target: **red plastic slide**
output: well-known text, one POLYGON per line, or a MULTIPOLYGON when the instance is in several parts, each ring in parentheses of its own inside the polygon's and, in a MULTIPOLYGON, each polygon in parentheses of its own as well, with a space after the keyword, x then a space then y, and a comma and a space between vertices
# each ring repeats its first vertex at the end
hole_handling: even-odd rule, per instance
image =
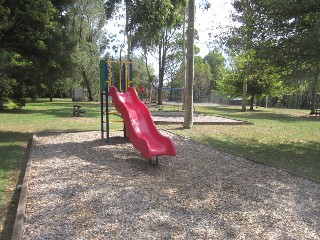
POLYGON ((153 121, 150 111, 144 103, 140 101, 136 92, 135 88, 132 87, 128 88, 128 91, 124 93, 119 93, 115 87, 110 87, 109 91, 109 95, 112 96, 114 105, 123 117, 126 128, 127 134, 130 140, 134 147, 140 151, 142 156, 147 159, 151 159, 155 156, 167 155, 174 156, 176 155, 176 150, 174 144, 171 139, 161 134, 156 127, 153 121))

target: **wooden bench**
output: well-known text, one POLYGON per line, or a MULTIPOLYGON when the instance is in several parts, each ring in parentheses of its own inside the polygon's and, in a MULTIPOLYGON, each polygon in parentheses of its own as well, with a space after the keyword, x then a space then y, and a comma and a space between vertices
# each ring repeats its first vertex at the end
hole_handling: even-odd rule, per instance
POLYGON ((318 115, 320 116, 320 109, 315 109, 315 116, 319 116, 318 115))
POLYGON ((74 105, 73 108, 73 116, 78 117, 83 116, 85 112, 86 111, 81 110, 81 106, 79 105, 74 105))

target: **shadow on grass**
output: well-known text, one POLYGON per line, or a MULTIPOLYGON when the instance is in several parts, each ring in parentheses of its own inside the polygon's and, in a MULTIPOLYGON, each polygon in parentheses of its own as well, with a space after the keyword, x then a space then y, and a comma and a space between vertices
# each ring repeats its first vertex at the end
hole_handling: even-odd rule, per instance
POLYGON ((28 133, 10 132, 0 132, 0 170, 6 171, 15 170, 19 164, 20 160, 20 156, 24 153, 25 149, 25 145, 28 140, 32 136, 28 133))
POLYGON ((241 139, 236 140, 234 139, 226 139, 224 140, 216 139, 212 137, 205 136, 197 139, 199 141, 203 143, 230 153, 247 158, 251 160, 274 166, 282 168, 298 174, 318 180, 320 180, 320 162, 319 158, 320 154, 320 143, 315 141, 299 143, 291 142, 279 144, 277 143, 273 144, 273 143, 266 144, 264 143, 260 143, 253 139, 245 142, 241 141, 241 139))
MULTIPOLYGON (((26 115, 45 115, 54 116, 60 118, 73 117, 73 103, 53 103, 46 105, 42 104, 43 109, 21 108, 23 109, 9 109, 4 112, 5 113, 9 114, 26 115)), ((80 109, 85 111, 87 112, 83 115, 86 117, 96 117, 100 116, 100 107, 99 105, 95 106, 90 104, 88 104, 84 106, 80 109)), ((38 105, 41 106, 41 104, 38 105)))
MULTIPOLYGON (((0 132, 0 169, 4 174, 5 179, 9 173, 16 170, 20 172, 18 179, 9 177, 10 181, 18 181, 16 182, 12 182, 9 184, 15 186, 23 183, 24 173, 25 175, 26 166, 30 151, 31 143, 31 134, 26 133, 12 132, 0 132)), ((0 235, 0 239, 11 239, 16 214, 20 196, 20 189, 15 188, 14 192, 8 192, 11 196, 10 201, 5 205, 1 207, 1 217, 5 219, 2 231, 0 235)), ((7 181, 4 179, 0 179, 2 181, 7 181)))

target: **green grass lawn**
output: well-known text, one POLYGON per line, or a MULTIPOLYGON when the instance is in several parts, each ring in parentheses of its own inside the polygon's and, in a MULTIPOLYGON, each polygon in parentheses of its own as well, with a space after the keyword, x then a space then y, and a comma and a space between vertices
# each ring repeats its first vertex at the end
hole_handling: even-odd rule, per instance
MULTIPOLYGON (((196 107, 198 112, 248 121, 255 124, 238 126, 216 125, 211 126, 195 125, 191 130, 183 129, 179 126, 168 126, 178 134, 240 156, 286 169, 308 177, 320 180, 320 118, 306 117, 308 110, 270 109, 258 109, 254 111, 240 112, 240 107, 196 107)), ((0 232, 10 229, 12 222, 8 221, 7 213, 13 201, 17 201, 15 190, 21 170, 25 165, 28 156, 27 145, 34 132, 69 131, 79 131, 100 130, 100 103, 79 103, 86 112, 84 117, 73 117, 73 107, 74 103, 68 100, 54 99, 53 102, 42 100, 30 102, 22 109, 7 110, 0 114, 0 232)), ((119 129, 122 124, 117 122, 112 128, 119 129)))
POLYGON ((195 125, 192 129, 188 130, 180 128, 172 128, 176 133, 219 149, 260 162, 280 167, 305 176, 315 179, 320 180, 320 118, 311 117, 307 116, 308 110, 276 109, 271 109, 259 108, 253 111, 241 112, 239 107, 197 107, 197 112, 247 121, 254 123, 254 125, 217 125, 209 126, 195 125))
MULTIPOLYGON (((100 130, 100 104, 96 102, 92 103, 83 102, 79 103, 86 112, 83 117, 73 117, 73 107, 74 103, 70 100, 62 99, 55 99, 51 102, 41 99, 34 102, 28 102, 25 108, 19 109, 8 109, 4 112, 0 113, 0 231, 10 231, 10 226, 4 226, 11 223, 4 223, 7 218, 7 213, 14 201, 16 201, 15 196, 15 189, 19 178, 21 167, 23 168, 27 160, 27 147, 28 141, 32 138, 32 134, 36 132, 69 131, 79 131, 100 130)), ((121 123, 113 125, 116 128, 120 128, 121 123)))

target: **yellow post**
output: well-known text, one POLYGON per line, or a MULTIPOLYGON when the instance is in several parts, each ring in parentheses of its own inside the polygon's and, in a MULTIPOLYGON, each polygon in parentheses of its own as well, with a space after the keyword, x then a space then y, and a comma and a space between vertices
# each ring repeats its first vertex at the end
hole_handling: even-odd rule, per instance
POLYGON ((108 65, 109 65, 109 73, 111 74, 108 74, 108 81, 107 79, 109 86, 112 86, 112 64, 110 61, 108 65))

